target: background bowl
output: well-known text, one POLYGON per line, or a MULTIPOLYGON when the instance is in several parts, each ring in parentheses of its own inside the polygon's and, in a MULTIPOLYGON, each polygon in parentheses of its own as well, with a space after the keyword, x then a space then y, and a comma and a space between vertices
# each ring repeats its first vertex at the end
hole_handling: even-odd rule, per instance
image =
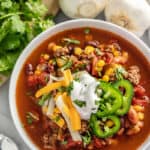
MULTIPOLYGON (((37 150, 38 149, 30 139, 25 131, 22 126, 18 113, 16 103, 16 86, 18 77, 21 69, 22 69, 23 65, 30 54, 44 41, 51 36, 52 36, 59 32, 70 29, 82 27, 92 27, 108 31, 116 34, 120 36, 128 41, 137 47, 142 52, 149 62, 150 62, 150 49, 137 37, 134 34, 130 33, 126 30, 118 26, 107 22, 90 19, 76 19, 78 20, 69 21, 62 23, 59 24, 49 29, 42 33, 33 40, 30 43, 25 49, 17 61, 12 74, 10 83, 9 92, 9 101, 11 113, 14 123, 19 133, 25 142, 29 147, 29 148, 33 150, 37 150)), ((148 138, 139 149, 141 150, 145 150, 148 146, 148 143, 150 143, 150 137, 148 137, 148 138)))

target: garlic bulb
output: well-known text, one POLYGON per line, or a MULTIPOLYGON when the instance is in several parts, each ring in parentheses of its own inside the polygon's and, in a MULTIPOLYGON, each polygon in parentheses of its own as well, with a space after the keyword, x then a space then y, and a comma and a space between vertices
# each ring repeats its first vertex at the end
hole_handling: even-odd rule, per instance
POLYGON ((62 10, 68 17, 73 18, 93 18, 97 16, 105 7, 107 2, 107 0, 59 0, 59 3, 62 10))
POLYGON ((148 35, 149 41, 150 43, 150 28, 148 31, 148 35))
POLYGON ((150 26, 150 7, 147 1, 145 0, 109 0, 109 1, 105 9, 105 12, 106 20, 121 26, 136 34, 137 36, 141 36, 144 34, 145 30, 149 28, 150 26))
POLYGON ((59 7, 58 0, 42 0, 43 4, 45 4, 45 6, 46 6, 48 10, 48 14, 55 15, 56 15, 59 9, 59 7))

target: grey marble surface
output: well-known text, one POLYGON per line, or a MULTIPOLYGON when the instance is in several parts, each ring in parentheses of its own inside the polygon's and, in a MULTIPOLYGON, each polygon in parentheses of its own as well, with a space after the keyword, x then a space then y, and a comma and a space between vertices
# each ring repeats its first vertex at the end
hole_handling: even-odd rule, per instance
MULTIPOLYGON (((2 133, 10 137, 16 142, 19 147, 20 150, 29 150, 29 149, 23 141, 15 128, 10 114, 9 105, 8 95, 9 85, 9 81, 7 81, 6 84, 5 84, 1 87, 0 88, 0 133, 2 133)), ((61 13, 59 13, 56 18, 55 21, 56 23, 63 22, 68 20, 70 19, 66 17, 61 13)), ((150 46, 150 40, 148 38, 148 33, 146 32, 144 36, 143 35, 142 39, 146 44, 150 46)), ((99 16, 95 19, 103 19, 103 15, 99 16)), ((150 149, 149 147, 148 149, 150 149)))

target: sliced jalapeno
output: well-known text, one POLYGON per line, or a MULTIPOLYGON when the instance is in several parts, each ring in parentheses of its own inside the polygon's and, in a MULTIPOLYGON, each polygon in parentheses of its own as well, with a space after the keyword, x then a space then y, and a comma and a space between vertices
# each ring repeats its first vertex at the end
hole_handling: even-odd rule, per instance
POLYGON ((134 91, 133 93, 133 87, 131 83, 127 80, 118 80, 118 81, 114 83, 114 87, 117 89, 123 88, 123 94, 122 92, 123 98, 123 102, 121 108, 117 110, 116 114, 122 116, 126 114, 129 110, 131 103, 131 102, 133 95, 134 91))
POLYGON ((90 126, 92 130, 93 134, 95 134, 97 137, 102 138, 106 138, 114 135, 120 128, 120 120, 117 116, 113 115, 105 117, 105 121, 104 122, 102 118, 98 119, 97 115, 96 114, 92 114, 90 120, 90 126), (107 126, 106 123, 107 120, 111 120, 113 123, 114 124, 110 127, 107 126))
POLYGON ((96 114, 98 117, 102 117, 110 115, 116 112, 116 110, 120 108, 122 104, 122 96, 119 90, 115 89, 111 84, 104 82, 100 82, 100 86, 99 84, 98 88, 102 89, 103 93, 99 102, 99 108, 96 114))

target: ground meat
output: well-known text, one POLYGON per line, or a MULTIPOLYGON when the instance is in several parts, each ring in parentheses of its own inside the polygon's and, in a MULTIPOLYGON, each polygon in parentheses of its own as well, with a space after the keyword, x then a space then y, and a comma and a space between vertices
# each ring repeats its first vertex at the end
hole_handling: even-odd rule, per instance
POLYGON ((42 138, 42 139, 44 146, 45 149, 54 150, 58 149, 56 148, 57 136, 58 135, 54 134, 45 133, 42 138))
POLYGON ((140 81, 141 75, 140 74, 140 70, 138 66, 131 66, 130 68, 129 66, 128 73, 128 77, 127 77, 133 84, 138 85, 140 81))
POLYGON ((89 123, 86 121, 82 121, 81 124, 81 128, 80 132, 81 134, 86 132, 87 131, 89 127, 88 126, 89 123))

